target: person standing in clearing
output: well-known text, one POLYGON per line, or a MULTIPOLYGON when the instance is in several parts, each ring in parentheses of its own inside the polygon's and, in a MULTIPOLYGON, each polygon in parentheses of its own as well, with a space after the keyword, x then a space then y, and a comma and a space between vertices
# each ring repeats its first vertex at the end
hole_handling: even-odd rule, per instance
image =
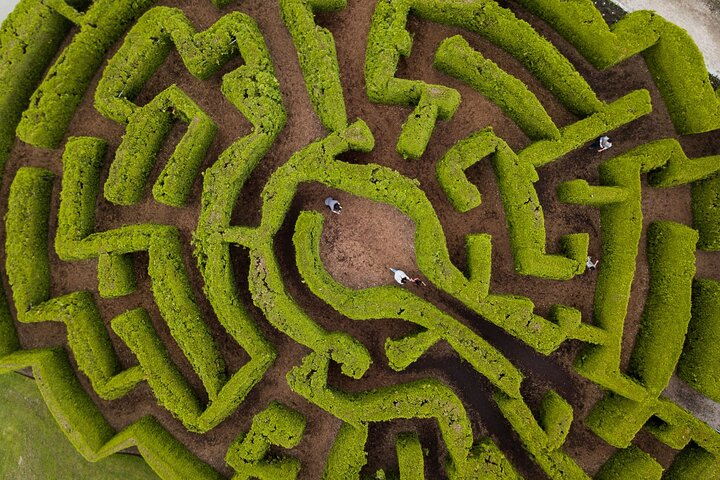
POLYGON ((336 214, 340 214, 342 210, 342 207, 338 201, 332 197, 327 197, 325 200, 325 204, 331 211, 332 212, 336 214))

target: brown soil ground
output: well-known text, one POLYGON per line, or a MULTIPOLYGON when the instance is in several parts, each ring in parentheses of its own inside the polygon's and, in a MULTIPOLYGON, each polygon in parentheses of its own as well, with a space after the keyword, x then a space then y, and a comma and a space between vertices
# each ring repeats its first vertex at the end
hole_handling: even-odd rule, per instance
MULTIPOLYGON (((345 161, 383 164, 419 181, 442 221, 451 257, 460 268, 465 268, 465 235, 479 231, 493 235, 492 291, 528 296, 543 315, 557 302, 579 308, 586 323, 591 321, 596 273, 591 272, 564 283, 515 275, 504 216, 492 168, 485 160, 468 170, 469 179, 483 192, 482 206, 464 215, 454 211, 435 179, 435 164, 458 139, 489 125, 518 152, 530 141, 498 108, 466 86, 432 69, 433 53, 442 39, 461 32, 475 48, 529 85, 559 126, 577 121, 513 57, 478 36, 413 18, 408 23, 414 37, 413 53, 401 66, 398 76, 452 86, 460 91, 464 100, 452 121, 439 121, 424 158, 406 162, 395 151, 395 143, 410 108, 371 104, 363 90, 364 47, 375 1, 352 0, 344 11, 317 17, 335 36, 350 119, 363 118, 376 136, 374 152, 344 156, 345 161)), ((490 435, 525 478, 546 478, 524 450, 518 438, 492 401, 492 386, 457 357, 447 344, 438 344, 406 371, 398 374, 385 366, 383 340, 410 332, 412 327, 394 319, 367 323, 349 321, 310 294, 297 273, 290 236, 299 210, 318 209, 328 217, 322 242, 324 264, 337 280, 355 288, 394 283, 388 267, 396 267, 417 276, 413 242, 414 225, 396 209, 313 184, 302 185, 275 247, 291 294, 311 316, 328 329, 347 331, 366 345, 376 361, 363 379, 355 382, 333 370, 331 384, 353 392, 428 377, 440 378, 456 390, 470 414, 476 438, 490 435), (343 214, 333 216, 322 204, 328 194, 342 201, 343 214)), ((249 428, 251 417, 275 399, 301 411, 307 420, 306 435, 294 453, 302 462, 301 478, 318 478, 341 422, 289 391, 284 376, 308 351, 274 329, 253 306, 247 287, 248 258, 240 247, 232 252, 241 296, 261 328, 278 349, 278 360, 238 410, 219 426, 203 436, 190 433, 158 404, 145 382, 123 399, 108 402, 92 396, 109 422, 119 430, 145 414, 152 414, 194 453, 226 475, 232 473, 223 460, 229 443, 249 428)), ((650 89, 655 112, 611 134, 614 147, 601 155, 583 148, 541 169, 537 189, 545 214, 549 253, 558 252, 560 235, 575 232, 591 233, 590 255, 597 258, 601 252, 598 210, 559 204, 554 192, 558 183, 580 177, 597 183, 599 163, 650 140, 677 136, 641 57, 633 58, 606 72, 597 71, 551 29, 508 0, 504 3, 558 46, 605 101, 612 101, 637 88, 650 89)), ((430 286, 412 290, 470 326, 509 357, 527 376, 522 394, 533 409, 547 389, 555 389, 573 405, 576 419, 564 449, 591 475, 615 451, 586 428, 582 421, 603 392, 574 372, 571 365, 582 344, 569 341, 550 356, 543 356, 463 307, 460 303, 430 286)), ((325 134, 311 107, 291 39, 281 20, 277 2, 247 0, 231 5, 257 19, 272 53, 289 116, 288 124, 241 194, 233 223, 255 225, 259 220, 260 192, 270 174, 294 152, 325 134)), ((97 208, 97 231, 134 223, 156 222, 177 225, 186 245, 186 263, 199 303, 232 372, 248 358, 223 330, 202 293, 202 281, 195 265, 189 242, 197 220, 201 182, 197 180, 189 206, 179 209, 159 205, 149 195, 136 207, 117 207, 100 198, 97 208)), ((221 127, 203 167, 208 167, 236 138, 249 132, 249 124, 220 93, 221 75, 239 66, 235 60, 209 81, 200 82, 186 72, 177 54, 173 53, 137 101, 142 105, 170 84, 178 83, 221 127)), ((427 478, 443 478, 442 465, 446 454, 435 423, 428 421, 401 421, 371 425, 366 473, 397 470, 394 442, 396 432, 415 429, 429 453, 426 469, 427 478)), ((141 306, 147 308, 174 361, 203 398, 202 389, 154 306, 147 270, 147 256, 136 256, 137 293, 113 301, 96 297, 106 322, 127 309, 141 306)), ((691 224, 690 188, 652 189, 644 185, 644 225, 662 219, 691 224)), ((81 289, 97 291, 96 261, 63 263, 52 253, 53 296, 81 289)), ((95 135, 109 140, 111 153, 118 147, 124 128, 98 114, 88 93, 73 121, 69 135, 95 135)), ((1 192, 3 215, 10 182, 20 165, 47 167, 60 176, 62 150, 43 151, 18 142, 9 161, 1 192)), ((632 346, 649 283, 642 239, 624 343, 625 363, 632 346)), ((66 344, 63 325, 49 324, 17 325, 23 348, 66 344)), ((181 7, 198 29, 206 29, 222 15, 208 1, 164 0, 157 3, 181 7)), ((720 137, 717 132, 680 138, 689 156, 720 154, 720 137)), ((667 466, 675 453, 645 433, 635 441, 667 466)), ((698 254, 698 276, 720 278, 720 257, 715 254, 698 254)), ((109 328, 114 345, 125 367, 137 360, 109 328)), ((184 131, 175 128, 157 165, 162 165, 184 131)), ((56 180, 52 218, 56 216, 60 183, 56 180)), ((96 73, 90 92, 94 91, 102 71, 96 73)), ((79 376, 88 391, 92 391, 85 377, 79 376)), ((51 242, 56 225, 51 221, 51 242)))

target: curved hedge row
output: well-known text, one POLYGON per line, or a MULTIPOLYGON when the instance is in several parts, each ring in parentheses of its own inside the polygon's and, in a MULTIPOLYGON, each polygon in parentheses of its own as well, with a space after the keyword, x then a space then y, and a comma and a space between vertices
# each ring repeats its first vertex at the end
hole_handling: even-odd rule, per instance
MULTIPOLYGON (((532 313, 534 306, 528 299, 515 296, 490 294, 483 297, 484 288, 477 289, 478 281, 469 279, 450 262, 442 229, 431 205, 416 183, 389 169, 376 165, 354 165, 335 160, 335 156, 349 149, 368 149, 372 144, 372 138, 362 122, 356 122, 343 132, 335 133, 308 146, 296 154, 273 174, 263 190, 262 222, 258 228, 231 227, 224 230, 223 237, 226 241, 248 247, 253 264, 258 267, 258 275, 251 275, 249 279, 254 299, 267 315, 277 318, 271 321, 283 331, 295 327, 287 323, 289 319, 304 318, 290 314, 273 314, 272 309, 275 303, 286 297, 282 280, 271 246, 271 240, 280 227, 299 183, 307 181, 317 181, 356 195, 393 205, 412 219, 416 226, 416 249, 419 268, 431 282, 488 320, 497 324, 540 352, 549 353, 567 338, 596 338, 595 329, 580 323, 578 312, 567 308, 552 309, 558 316, 551 322, 532 313)), ((296 330, 291 337, 305 345, 316 336, 300 336, 296 330)), ((312 322, 303 321, 308 329, 316 329, 312 322)), ((288 308, 296 309, 288 299, 288 308)))
POLYGON ((303 211, 297 221, 293 238, 298 269, 310 290, 340 313, 354 320, 363 320, 395 318, 415 323, 424 329, 421 333, 398 340, 387 339, 385 346, 390 366, 397 370, 402 370, 411 364, 436 342, 442 339, 448 342, 463 360, 467 361, 480 373, 506 394, 515 398, 520 397, 520 386, 523 376, 502 354, 470 329, 430 303, 398 287, 392 286, 377 287, 360 290, 352 290, 335 281, 324 268, 320 259, 320 241, 324 216, 303 211))
POLYGON ((315 24, 314 11, 328 12, 346 8, 347 0, 280 0, 280 7, 283 20, 293 39, 311 102, 322 124, 330 131, 339 131, 346 127, 348 123, 342 87, 340 80, 340 73, 333 35, 330 31, 315 24))
POLYGON ((153 0, 99 0, 92 3, 85 13, 80 13, 65 2, 55 1, 49 3, 62 6, 57 11, 79 26, 80 30, 47 73, 42 83, 33 94, 29 107, 23 114, 17 129, 18 137, 29 144, 40 147, 55 148, 59 146, 77 107, 85 94, 93 75, 101 65, 109 48, 138 16, 153 3, 153 0))
POLYGON ((435 68, 466 83, 500 107, 531 140, 556 139, 561 135, 558 129, 537 98, 522 81, 507 73, 490 60, 483 57, 481 53, 473 49, 462 36, 456 35, 442 41, 435 55, 434 64, 435 68))
POLYGON ((551 43, 542 37, 525 22, 517 19, 511 11, 490 0, 473 0, 465 2, 445 2, 437 0, 382 0, 377 5, 371 24, 366 53, 365 71, 366 91, 372 102, 417 106, 404 126, 396 148, 404 157, 419 158, 424 152, 438 118, 450 119, 458 106, 461 98, 455 90, 439 85, 430 85, 420 81, 394 78, 400 58, 409 56, 412 43, 411 37, 405 28, 407 17, 411 12, 424 19, 460 27, 479 34, 505 50, 521 62, 571 111, 582 116, 588 116, 600 110, 603 104, 582 77, 551 43))
POLYGON ((583 56, 595 66, 603 70, 641 52, 662 96, 676 130, 680 134, 700 133, 720 128, 720 100, 710 84, 708 72, 700 50, 686 31, 651 11, 640 11, 629 14, 609 27, 591 0, 581 0, 570 2, 559 0, 520 0, 520 4, 547 22, 577 48, 583 56))
POLYGON ((695 279, 692 288, 692 313, 684 348, 677 369, 677 375, 694 388, 716 402, 720 401, 720 366, 717 361, 716 349, 720 338, 720 282, 708 279, 695 279))

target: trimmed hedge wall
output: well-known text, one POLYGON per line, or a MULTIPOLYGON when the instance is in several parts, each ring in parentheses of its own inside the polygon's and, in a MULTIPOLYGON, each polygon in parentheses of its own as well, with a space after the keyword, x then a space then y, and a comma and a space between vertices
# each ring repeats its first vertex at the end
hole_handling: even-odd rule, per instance
POLYGON ((412 432, 403 432, 396 437, 396 449, 398 461, 400 478, 404 480, 425 480, 424 461, 424 455, 420 441, 416 433, 412 432))
POLYGON ((301 414, 273 400, 267 408, 254 416, 251 428, 247 434, 239 436, 229 448, 225 458, 227 463, 243 478, 255 478, 267 480, 284 479, 292 480, 296 478, 301 468, 300 462, 296 459, 291 457, 267 458, 271 445, 277 445, 287 449, 293 448, 299 444, 303 436, 305 425, 305 419, 301 414))
POLYGON ((691 287, 695 272, 695 253, 698 236, 696 231, 683 225, 670 222, 653 222, 647 231, 648 241, 647 257, 649 268, 650 286, 628 371, 630 375, 637 378, 653 396, 661 393, 667 386, 681 354, 691 315, 691 287))
POLYGON ((15 131, 24 110, 44 71, 56 52, 69 29, 70 23, 41 0, 22 0, 14 9, 0 27, 0 119, 0 172, 4 172, 4 167, 15 139, 15 131))
POLYGON ((401 56, 405 57, 409 56, 412 43, 411 36, 404 27, 412 3, 408 0, 382 0, 377 4, 370 28, 366 52, 365 69, 365 89, 371 101, 382 103, 415 106, 414 111, 403 126, 397 145, 397 151, 406 158, 419 158, 425 151, 437 119, 449 120, 453 116, 460 103, 460 95, 456 90, 440 85, 433 85, 417 80, 407 80, 394 77, 401 56))
POLYGON ((159 94, 150 102, 143 107, 138 109, 129 117, 127 129, 110 169, 109 175, 105 184, 104 195, 107 200, 120 205, 130 205, 138 203, 143 197, 143 191, 160 149, 176 120, 182 121, 188 124, 187 131, 161 171, 153 188, 153 195, 158 202, 173 206, 184 206, 205 155, 216 134, 217 125, 181 90, 173 84, 159 94))
POLYGON ((6 233, 5 246, 6 257, 5 266, 19 321, 23 321, 27 312, 50 298, 50 271, 48 249, 48 227, 53 176, 49 170, 31 167, 20 167, 10 187, 8 202, 8 213, 5 220, 5 229, 6 233))
POLYGON ((560 129, 560 138, 556 140, 541 140, 533 143, 518 153, 519 158, 538 168, 560 158, 592 141, 601 135, 633 121, 651 112, 652 106, 649 91, 641 89, 632 92, 611 103, 604 106, 595 114, 560 129))
POLYGON ((715 175, 714 177, 694 183, 692 187, 692 195, 693 225, 700 233, 700 237, 699 248, 708 251, 720 251, 720 175, 715 175))
POLYGON ((62 430, 75 448, 86 460, 94 462, 135 445, 151 468, 163 479, 180 480, 190 478, 202 480, 221 480, 222 476, 197 458, 165 430, 160 425, 153 417, 145 416, 118 433, 114 432, 78 381, 63 350, 58 348, 20 351, 0 358, 0 374, 32 366, 32 372, 46 404, 62 430))
MULTIPOLYGON (((29 107, 23 114, 17 130, 18 137, 27 143, 38 147, 55 148, 59 146, 74 113, 85 93, 93 76, 102 63, 109 48, 127 28, 154 1, 150 0, 99 0, 92 3, 85 13, 74 13, 68 16, 79 24, 80 30, 47 73, 42 83, 34 93, 29 107)), ((61 14, 72 10, 68 7, 61 10, 61 14)))
POLYGON ((542 18, 577 48, 584 57, 597 67, 603 69, 617 64, 638 53, 642 53, 649 69, 662 95, 676 130, 680 134, 700 133, 720 128, 720 102, 709 81, 709 76, 701 52, 686 31, 650 11, 640 11, 629 14, 609 28, 591 0, 578 0, 571 2, 560 0, 520 0, 520 4, 542 18))
POLYGON ((63 178, 55 246, 58 256, 64 260, 77 260, 95 258, 101 255, 123 255, 146 250, 149 255, 148 273, 151 279, 154 299, 174 338, 203 382, 211 399, 216 399, 219 389, 226 383, 224 363, 207 326, 203 320, 193 294, 183 263, 179 235, 173 226, 149 224, 124 226, 110 231, 94 233, 94 212, 100 172, 105 145, 104 141, 90 137, 78 137, 69 139, 63 158, 63 178))
POLYGON ((684 348, 677 367, 677 375, 694 388, 716 402, 720 402, 720 364, 716 352, 717 346, 720 341, 720 282, 708 279, 695 279, 692 288, 692 313, 684 348))
MULTIPOLYGON (((452 391, 439 381, 432 379, 419 380, 366 392, 351 394, 331 389, 326 385, 330 358, 314 352, 305 357, 301 365, 292 369, 287 375, 287 381, 293 391, 331 414, 356 428, 364 428, 367 423, 393 420, 399 418, 436 418, 451 461, 456 471, 464 472, 473 441, 471 425, 462 403, 452 391)), ((330 455, 341 455, 347 458, 347 452, 341 452, 333 448, 330 455)), ((348 461, 328 460, 328 464, 335 463, 349 465, 348 461)))
POLYGON ((376 287, 359 290, 350 289, 335 281, 325 269, 320 257, 320 241, 324 217, 318 213, 302 212, 297 221, 293 238, 298 269, 310 290, 340 313, 354 320, 363 320, 396 318, 414 323, 424 328, 422 333, 398 340, 386 339, 385 348, 392 368, 402 370, 411 364, 440 339, 446 340, 460 356, 503 392, 512 397, 520 398, 520 386, 523 376, 502 354, 470 329, 430 303, 401 288, 393 286, 376 287))
POLYGON ((330 31, 317 25, 314 19, 314 11, 329 12, 346 8, 347 0, 280 0, 280 7, 283 20, 292 37, 311 102, 322 124, 330 131, 338 131, 344 129, 348 124, 337 56, 333 35, 330 31))
POLYGON ((466 83, 493 102, 511 118, 514 122, 531 140, 550 139, 558 139, 561 134, 537 98, 522 81, 504 71, 491 60, 484 58, 481 53, 473 49, 462 36, 456 35, 442 41, 435 55, 434 64, 435 68, 466 83))
POLYGON ((535 461, 550 478, 589 479, 580 467, 566 454, 561 449, 568 428, 572 420, 572 409, 567 402, 554 392, 550 391, 543 401, 540 422, 536 420, 529 408, 521 399, 512 399, 498 392, 493 396, 503 415, 511 425, 520 438, 525 448, 535 461))
POLYGON ((649 455, 632 444, 630 447, 618 451, 606 462, 595 477, 595 480, 660 480, 662 476, 663 470, 662 466, 649 455))

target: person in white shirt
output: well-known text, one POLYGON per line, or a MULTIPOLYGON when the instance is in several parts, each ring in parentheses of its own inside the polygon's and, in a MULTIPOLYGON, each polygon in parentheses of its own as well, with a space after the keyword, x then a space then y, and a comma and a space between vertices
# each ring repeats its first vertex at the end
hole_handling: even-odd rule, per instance
POLYGON ((612 147, 612 143, 610 142, 610 138, 607 136, 601 136, 598 140, 598 152, 601 152, 608 149, 612 147))
POLYGON ((587 269, 591 271, 596 269, 599 262, 599 260, 592 261, 592 257, 590 256, 588 256, 586 261, 586 265, 587 269))
POLYGON ((329 208, 331 212, 338 214, 340 214, 342 210, 342 207, 338 201, 332 197, 327 197, 324 202, 327 207, 329 208))
POLYGON ((395 281, 400 284, 403 285, 408 282, 412 280, 411 279, 404 271, 397 269, 391 268, 389 269, 393 272, 395 281))

